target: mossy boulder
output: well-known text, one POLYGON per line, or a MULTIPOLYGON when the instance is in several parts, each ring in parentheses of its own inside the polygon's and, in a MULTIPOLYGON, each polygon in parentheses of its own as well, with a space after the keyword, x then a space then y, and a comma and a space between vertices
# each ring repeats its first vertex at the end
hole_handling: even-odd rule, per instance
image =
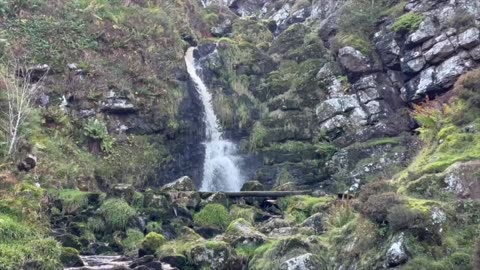
POLYGON ((176 180, 171 183, 164 185, 161 189, 161 191, 176 191, 180 192, 191 191, 196 191, 196 187, 193 181, 190 177, 186 176, 184 176, 176 180))
POLYGON ((230 210, 229 214, 231 219, 234 220, 241 218, 253 224, 257 218, 261 215, 258 209, 254 207, 246 205, 233 205, 230 210))
POLYGON ((234 246, 243 245, 261 245, 266 241, 267 237, 258 231, 253 227, 251 223, 242 218, 240 218, 231 222, 226 231, 224 236, 224 240, 234 246))
POLYGON ((65 267, 80 267, 84 266, 84 264, 79 255, 79 251, 75 249, 70 247, 64 247, 61 252, 60 259, 60 260, 65 267))
POLYGON ((150 233, 146 235, 142 242, 140 246, 139 252, 139 256, 141 257, 147 255, 151 255, 155 254, 155 251, 163 245, 166 241, 166 239, 160 234, 154 232, 150 232, 150 233))
POLYGON ((260 191, 264 190, 264 186, 258 181, 248 181, 244 183, 241 189, 241 191, 260 191))
POLYGON ((196 245, 189 251, 188 256, 190 263, 196 267, 201 269, 205 268, 209 269, 228 270, 239 270, 243 269, 242 260, 236 253, 227 243, 220 241, 206 241, 196 245))
POLYGON ((203 226, 208 226, 217 227, 222 229, 226 228, 228 224, 230 219, 229 214, 227 210, 223 205, 219 204, 208 204, 200 211, 194 215, 194 220, 196 224, 203 226))

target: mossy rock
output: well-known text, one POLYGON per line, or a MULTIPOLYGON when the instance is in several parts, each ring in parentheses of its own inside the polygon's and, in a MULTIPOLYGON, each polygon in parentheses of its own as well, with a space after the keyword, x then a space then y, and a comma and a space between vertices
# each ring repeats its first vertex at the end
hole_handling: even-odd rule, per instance
POLYGON ((300 236, 291 237, 266 243, 255 250, 253 257, 249 264, 252 270, 259 270, 268 269, 277 270, 282 269, 281 266, 283 263, 291 259, 310 253, 310 248, 309 244, 302 240, 300 236))
POLYGON ((208 204, 199 212, 194 215, 194 220, 197 224, 205 226, 210 226, 217 227, 222 229, 226 228, 228 224, 230 219, 229 214, 227 210, 223 205, 219 204, 208 204))
POLYGON ((250 206, 242 205, 233 205, 231 208, 229 213, 232 220, 235 220, 239 218, 243 218, 245 220, 253 224, 255 221, 258 215, 258 209, 254 207, 250 206))
POLYGON ((225 241, 236 247, 241 244, 256 245, 261 245, 266 241, 267 237, 258 231, 253 227, 251 223, 242 218, 240 218, 231 222, 228 227, 225 233, 224 238, 225 241))
POLYGON ((141 244, 139 251, 139 256, 141 257, 147 255, 151 255, 155 254, 156 250, 162 246, 166 241, 166 239, 160 234, 154 232, 150 232, 150 233, 146 235, 141 244))
POLYGON ((189 262, 198 269, 202 269, 205 268, 209 269, 228 270, 239 270, 243 269, 242 260, 236 253, 227 243, 220 241, 206 241, 193 246, 188 253, 189 262))
POLYGON ((60 260, 65 267, 80 267, 84 266, 84 264, 79 255, 79 253, 76 249, 68 247, 64 247, 61 252, 60 259, 60 260))

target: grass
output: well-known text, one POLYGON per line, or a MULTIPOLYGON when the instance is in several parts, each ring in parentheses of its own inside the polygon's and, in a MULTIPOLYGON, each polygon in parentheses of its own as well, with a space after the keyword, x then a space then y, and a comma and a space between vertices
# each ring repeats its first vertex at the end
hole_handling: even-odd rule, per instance
POLYGON ((227 210, 223 205, 219 204, 207 204, 204 208, 194 215, 194 219, 195 223, 204 226, 212 226, 224 229, 228 226, 230 219, 229 214, 227 210))
POLYGON ((287 218, 288 219, 294 222, 299 223, 303 222, 307 218, 316 212, 326 208, 334 201, 334 197, 322 197, 300 196, 292 196, 290 197, 282 198, 279 203, 280 207, 284 212, 287 218))
POLYGON ((423 16, 420 15, 414 12, 410 12, 398 18, 392 26, 392 29, 396 32, 412 32, 418 29, 418 28, 423 20, 423 16))
POLYGON ((124 246, 124 251, 127 256, 135 256, 138 250, 138 249, 141 245, 144 238, 144 234, 140 231, 136 229, 128 229, 126 232, 126 238, 122 240, 123 248, 124 246))
POLYGON ((72 214, 76 212, 78 210, 87 206, 88 204, 88 196, 90 193, 77 190, 64 190, 60 191, 58 196, 62 203, 62 209, 64 214, 72 214))
POLYGON ((235 220, 241 218, 253 224, 255 220, 256 210, 256 208, 252 207, 244 207, 236 205, 233 205, 230 210, 229 216, 230 215, 230 220, 235 220))
POLYGON ((127 226, 127 225, 130 220, 136 213, 135 209, 130 206, 127 202, 122 199, 113 198, 107 200, 103 203, 99 209, 100 214, 104 220, 108 230, 112 231, 119 230, 124 230, 127 226))

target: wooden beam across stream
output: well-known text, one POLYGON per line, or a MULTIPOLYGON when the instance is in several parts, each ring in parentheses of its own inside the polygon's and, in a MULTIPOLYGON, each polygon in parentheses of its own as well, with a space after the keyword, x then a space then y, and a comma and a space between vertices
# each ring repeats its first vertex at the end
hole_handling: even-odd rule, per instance
POLYGON ((312 194, 312 190, 302 190, 298 191, 251 191, 229 192, 199 192, 201 196, 201 197, 205 198, 216 193, 222 193, 231 198, 248 197, 270 197, 274 198, 291 196, 298 195, 307 195, 312 194))

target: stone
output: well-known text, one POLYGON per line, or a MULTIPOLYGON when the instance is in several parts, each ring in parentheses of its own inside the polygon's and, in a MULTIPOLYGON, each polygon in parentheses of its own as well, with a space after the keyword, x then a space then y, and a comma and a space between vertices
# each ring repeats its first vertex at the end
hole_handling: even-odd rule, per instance
POLYGON ((28 172, 35 168, 37 165, 37 157, 32 154, 27 154, 21 159, 17 165, 17 169, 20 171, 28 172))
POLYGON ((452 43, 449 39, 440 42, 436 44, 424 54, 426 61, 433 64, 438 63, 443 61, 455 53, 455 49, 452 43))
POLYGON ((470 162, 456 163, 447 168, 445 172, 444 181, 447 186, 446 189, 449 192, 456 194, 459 198, 466 199, 479 199, 480 195, 478 191, 480 190, 480 184, 478 181, 478 173, 480 173, 480 161, 468 161, 470 162))
POLYGON ((264 186, 258 181, 248 181, 244 183, 241 189, 241 191, 261 191, 265 190, 264 186))
POLYGON ((280 267, 281 270, 317 270, 322 269, 325 267, 324 266, 319 258, 315 255, 311 253, 307 253, 290 259, 282 263, 280 267))
POLYGON ((84 266, 84 264, 79 255, 79 254, 78 250, 68 247, 64 247, 61 252, 60 259, 64 267, 80 267, 84 266))
POLYGON ((226 206, 228 205, 228 200, 227 196, 223 193, 219 192, 220 193, 215 193, 211 195, 207 198, 206 199, 201 201, 200 205, 202 208, 208 204, 214 203, 219 204, 226 206))
POLYGON ((435 36, 436 34, 436 29, 435 24, 432 18, 431 17, 427 17, 420 25, 418 29, 407 37, 406 45, 409 47, 422 43, 435 36))
POLYGON ((176 180, 163 186, 160 190, 164 192, 173 191, 181 192, 190 191, 196 191, 196 187, 193 181, 190 177, 186 176, 182 176, 184 177, 179 178, 176 180))
POLYGON ((321 103, 316 109, 316 115, 319 122, 323 122, 336 116, 352 110, 358 106, 358 102, 354 96, 344 96, 344 97, 328 99, 321 103))
POLYGON ((103 111, 114 114, 128 114, 137 111, 137 109, 133 103, 127 98, 120 98, 114 97, 112 98, 108 98, 107 101, 102 104, 102 111, 103 111))
POLYGON ((151 262, 155 260, 155 256, 153 255, 147 255, 143 256, 134 260, 129 266, 131 269, 136 268, 136 267, 144 265, 151 262))
POLYGON ((452 57, 441 64, 436 68, 435 83, 442 88, 446 89, 452 86, 455 82, 458 77, 470 69, 473 65, 469 60, 465 60, 461 54, 459 54, 452 57))
POLYGON ((277 218, 271 218, 273 219, 269 219, 267 222, 260 226, 259 230, 263 233, 267 234, 275 230, 275 229, 289 227, 292 225, 287 221, 283 219, 277 218))
POLYGON ((241 258, 238 257, 235 252, 227 243, 220 241, 208 241, 195 245, 188 253, 192 263, 199 269, 204 268, 222 270, 241 270, 242 268, 241 258))
POLYGON ((257 231, 249 222, 242 218, 232 221, 228 227, 223 238, 227 242, 234 246, 236 246, 244 244, 249 245, 253 245, 257 246, 262 244, 266 241, 267 237, 263 234, 257 231))
POLYGON ((400 57, 401 51, 400 47, 396 41, 394 32, 388 32, 386 33, 382 31, 375 34, 375 46, 383 63, 390 68, 394 68, 400 64, 400 57))
POLYGON ((166 239, 160 234, 154 232, 150 232, 150 233, 146 235, 142 242, 140 246, 139 253, 139 257, 145 256, 148 255, 154 255, 156 250, 162 245, 166 242, 166 239))
POLYGON ((127 202, 131 202, 133 199, 135 192, 133 185, 129 184, 117 184, 112 187, 110 192, 111 192, 113 196, 122 198, 126 200, 127 202))
POLYGON ((470 54, 473 59, 478 61, 479 59, 480 61, 480 45, 474 48, 470 51, 470 54))
POLYGON ((210 31, 214 37, 221 37, 225 36, 231 32, 232 28, 232 21, 228 18, 224 20, 221 23, 214 26, 210 28, 210 31))
POLYGON ((466 49, 471 49, 480 44, 480 32, 478 28, 471 28, 458 35, 458 45, 466 49))
POLYGON ((344 47, 339 50, 339 60, 344 69, 350 74, 355 75, 361 74, 367 72, 371 70, 371 66, 369 60, 359 51, 352 47, 344 47))
POLYGON ((386 255, 387 257, 387 263, 389 267, 395 267, 405 263, 408 261, 409 257, 406 250, 404 243, 404 237, 402 232, 401 234, 396 237, 395 237, 393 242, 389 248, 386 255))
POLYGON ((316 213, 306 219, 300 226, 313 228, 314 232, 318 234, 323 232, 324 230, 324 223, 325 215, 322 213, 316 213))

